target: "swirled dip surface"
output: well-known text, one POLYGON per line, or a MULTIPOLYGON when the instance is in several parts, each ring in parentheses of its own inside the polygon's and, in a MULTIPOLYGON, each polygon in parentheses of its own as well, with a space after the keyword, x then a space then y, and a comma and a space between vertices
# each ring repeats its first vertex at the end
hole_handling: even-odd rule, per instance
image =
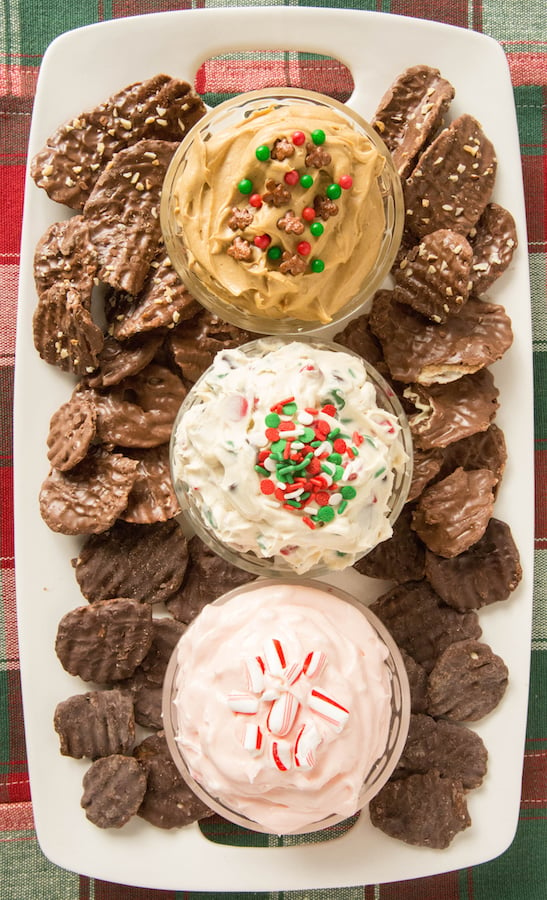
POLYGON ((333 314, 347 303, 356 293, 377 259, 385 228, 384 206, 377 180, 385 161, 370 141, 338 113, 330 108, 301 104, 270 106, 205 139, 199 128, 188 152, 187 163, 174 189, 175 214, 187 249, 189 270, 222 301, 249 312, 275 318, 289 316, 308 321, 329 322, 333 314), (315 237, 301 211, 312 209, 331 184, 346 183, 349 176, 351 183, 334 202, 335 210, 326 219, 319 213, 313 221, 324 227, 323 233, 315 237), (289 210, 304 224, 300 235, 278 223, 289 210), (288 198, 282 202, 268 200, 269 181, 288 190, 288 198), (271 157, 278 140, 285 139, 294 152, 282 160, 271 157), (302 273, 283 272, 284 252, 304 266, 302 273), (290 171, 311 177, 311 185, 286 183, 285 177, 290 171), (234 241, 244 240, 249 246, 249 257, 231 256, 234 241), (329 160, 318 166, 306 163, 309 152, 327 152, 329 160), (233 221, 234 210, 248 212, 247 221, 238 227, 233 221), (314 145, 311 135, 319 130, 326 136, 323 144, 314 145), (253 185, 249 194, 241 193, 238 186, 245 178, 253 185), (262 146, 271 152, 265 160, 257 159, 256 150, 262 146), (309 242, 310 251, 302 256, 297 249, 301 241, 309 242), (302 144, 292 142, 295 130, 306 138, 302 144), (313 272, 313 260, 324 262, 324 270, 313 272), (259 207, 251 204, 252 195, 262 198, 259 207), (271 247, 279 248, 279 257, 271 259, 271 247), (255 246, 254 239, 262 240, 263 246, 255 246))
POLYGON ((367 773, 386 749, 391 713, 391 681, 386 661, 388 650, 359 608, 312 586, 282 584, 255 588, 221 604, 207 606, 179 641, 174 703, 176 707, 176 740, 193 778, 210 794, 235 811, 249 817, 273 833, 287 833, 319 821, 332 814, 351 816, 359 807, 359 795, 367 773))
POLYGON ((407 458, 402 446, 399 422, 395 416, 378 407, 375 389, 360 359, 340 350, 325 349, 299 342, 277 343, 271 339, 257 342, 256 356, 239 348, 220 353, 194 391, 196 402, 187 409, 177 426, 173 451, 173 469, 176 480, 184 487, 188 503, 210 533, 233 551, 255 554, 257 558, 283 560, 299 575, 317 566, 340 570, 393 533, 388 518, 395 473, 403 472, 407 458))

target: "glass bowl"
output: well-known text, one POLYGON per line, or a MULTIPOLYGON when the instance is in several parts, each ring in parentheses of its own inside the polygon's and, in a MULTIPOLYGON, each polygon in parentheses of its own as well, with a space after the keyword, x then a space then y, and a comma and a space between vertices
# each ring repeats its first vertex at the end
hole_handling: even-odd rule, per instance
POLYGON ((177 150, 168 169, 162 193, 160 216, 167 251, 174 267, 191 293, 216 316, 257 334, 292 334, 309 332, 328 325, 338 325, 366 304, 389 272, 400 244, 404 217, 401 183, 386 147, 371 126, 349 107, 322 94, 293 88, 279 88, 244 93, 215 107, 192 128, 177 150), (285 218, 292 213, 299 220, 295 231, 285 218), (284 264, 304 270, 283 272, 284 264), (313 207, 320 196, 323 204, 320 212, 313 207), (284 138, 282 151, 275 143, 284 138), (293 155, 284 157, 287 146, 293 155), (271 158, 272 151, 283 158, 271 158), (248 246, 234 246, 241 240, 248 246))
POLYGON ((252 573, 271 576, 298 575, 316 576, 346 568, 388 537, 407 497, 412 477, 412 439, 407 420, 399 400, 385 379, 362 357, 338 344, 311 338, 295 339, 269 336, 220 353, 186 396, 176 417, 170 444, 171 476, 185 523, 213 550, 229 562, 252 573))
POLYGON ((180 773, 192 790, 214 811, 235 824, 263 833, 295 834, 319 831, 353 816, 375 796, 395 769, 407 738, 410 714, 410 694, 407 674, 399 651, 389 632, 371 611, 343 589, 312 580, 259 580, 226 593, 203 610, 185 632, 171 656, 163 686, 163 723, 169 750, 180 773))

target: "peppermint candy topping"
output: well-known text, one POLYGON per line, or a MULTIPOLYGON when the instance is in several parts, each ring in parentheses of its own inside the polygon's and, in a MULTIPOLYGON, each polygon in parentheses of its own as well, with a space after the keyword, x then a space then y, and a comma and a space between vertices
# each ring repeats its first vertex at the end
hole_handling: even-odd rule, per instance
POLYGON ((260 721, 247 721, 242 737, 243 747, 251 756, 256 757, 266 752, 269 760, 280 771, 287 771, 294 767, 304 770, 311 770, 316 762, 316 752, 323 738, 314 718, 319 718, 338 734, 342 731, 350 715, 349 710, 331 696, 315 687, 299 684, 297 692, 292 688, 303 679, 310 682, 321 675, 328 663, 327 655, 322 650, 309 650, 302 659, 289 661, 282 641, 277 638, 270 638, 265 641, 260 655, 247 657, 243 660, 247 678, 247 690, 229 692, 227 702, 232 712, 249 718, 258 716, 265 703, 268 708, 263 711, 260 721))

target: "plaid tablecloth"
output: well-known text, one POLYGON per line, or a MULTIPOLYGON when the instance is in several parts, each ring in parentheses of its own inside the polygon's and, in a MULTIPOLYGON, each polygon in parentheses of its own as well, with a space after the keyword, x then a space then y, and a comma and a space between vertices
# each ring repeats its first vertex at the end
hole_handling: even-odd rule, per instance
MULTIPOLYGON (((175 9, 231 5, 221 0, 187 0, 181 3, 157 0, 4 0, 0 17, 0 531, 1 562, 0 583, 0 900, 174 900, 184 893, 131 888, 82 877, 57 868, 44 857, 36 841, 26 764, 20 689, 15 605, 12 479, 12 408, 18 267, 26 152, 37 75, 44 49, 61 32, 100 20, 175 9)), ((544 0, 391 0, 351 0, 347 3, 325 0, 314 3, 292 1, 284 5, 339 6, 428 18, 484 32, 500 42, 508 57, 517 108, 526 196, 533 311, 535 388, 536 486, 535 584, 530 701, 520 820, 516 837, 510 849, 496 860, 474 868, 418 880, 335 890, 306 892, 306 896, 331 896, 337 900, 361 897, 391 900, 539 900, 547 895, 547 711, 545 701, 547 682, 547 385, 546 232, 547 169, 546 165, 547 15, 544 0)), ((201 70, 198 88, 203 94, 243 89, 248 60, 235 60, 223 87, 214 77, 215 68, 201 70)), ((286 70, 284 60, 272 58, 253 65, 253 87, 261 76, 265 84, 280 83, 286 70)), ((306 85, 306 59, 291 61, 297 82, 306 85)), ((334 91, 341 72, 334 72, 327 87, 322 89, 334 91)))

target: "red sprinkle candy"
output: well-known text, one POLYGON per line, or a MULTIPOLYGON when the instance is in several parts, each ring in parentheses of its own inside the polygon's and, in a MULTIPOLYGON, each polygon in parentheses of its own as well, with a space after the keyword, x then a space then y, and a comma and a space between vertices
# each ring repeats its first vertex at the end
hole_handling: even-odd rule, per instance
POLYGON ((301 214, 302 218, 306 221, 310 221, 310 222, 314 220, 316 216, 315 209, 312 207, 303 207, 301 214))
POLYGON ((306 139, 305 133, 301 131, 295 131, 292 135, 292 141, 295 146, 302 146, 306 139))
POLYGON ((264 250, 269 246, 271 240, 270 235, 264 234, 262 235, 257 235, 254 239, 254 243, 259 249, 264 250))
POLYGON ((260 481, 260 488, 262 493, 266 495, 272 494, 276 491, 273 481, 270 479, 265 478, 260 481))
MULTIPOLYGON (((334 405, 330 404, 327 404, 323 406, 321 410, 325 415, 334 416, 336 415, 336 409, 334 405)), ((329 430, 330 432, 330 428, 329 426, 329 430)))
POLYGON ((284 178, 285 183, 289 185, 293 186, 297 184, 299 180, 299 174, 297 170, 290 170, 289 172, 285 173, 284 178))
POLYGON ((333 448, 335 452, 342 454, 346 451, 347 447, 346 441, 341 438, 336 438, 333 443, 333 448))
POLYGON ((338 183, 342 189, 346 190, 351 188, 353 184, 353 180, 351 176, 347 175, 342 175, 339 179, 338 183))
POLYGON ((310 243, 306 241, 302 241, 298 243, 296 248, 298 253, 302 256, 306 256, 310 254, 312 249, 310 243))
POLYGON ((249 204, 253 207, 257 209, 262 208, 263 202, 261 195, 257 193, 250 195, 249 204))

